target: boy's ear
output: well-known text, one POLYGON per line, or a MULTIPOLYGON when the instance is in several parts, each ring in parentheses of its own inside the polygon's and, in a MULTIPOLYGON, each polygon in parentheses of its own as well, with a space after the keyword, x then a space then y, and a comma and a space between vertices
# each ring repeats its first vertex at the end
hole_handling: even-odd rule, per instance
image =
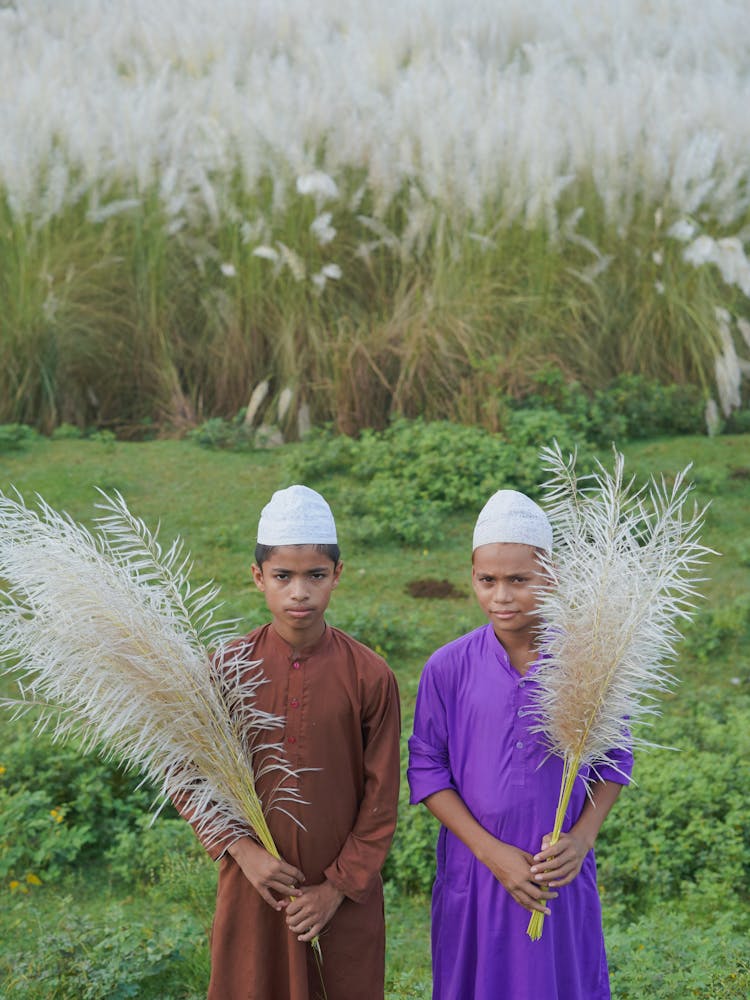
POLYGON ((256 563, 252 563, 251 569, 253 580, 257 588, 261 591, 265 590, 264 580, 262 570, 256 563))
POLYGON ((337 587, 343 568, 343 563, 340 559, 334 568, 333 579, 333 587, 337 587))

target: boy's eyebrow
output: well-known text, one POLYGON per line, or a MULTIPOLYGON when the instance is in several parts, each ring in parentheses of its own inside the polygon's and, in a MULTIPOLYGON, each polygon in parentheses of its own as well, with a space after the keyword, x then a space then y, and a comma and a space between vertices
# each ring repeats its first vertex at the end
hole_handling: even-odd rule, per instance
MULTIPOLYGON (((271 572, 281 572, 290 574, 296 572, 295 570, 281 566, 275 565, 271 567, 271 572)), ((330 567, 326 566, 321 566, 317 567, 313 567, 300 571, 304 573, 317 573, 324 572, 330 567)))

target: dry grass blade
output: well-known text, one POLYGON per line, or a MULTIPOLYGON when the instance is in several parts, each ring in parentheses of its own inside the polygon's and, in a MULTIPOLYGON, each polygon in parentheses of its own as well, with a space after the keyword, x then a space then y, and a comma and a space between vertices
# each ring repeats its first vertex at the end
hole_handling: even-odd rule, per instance
MULTIPOLYGON (((534 731, 543 734, 551 751, 565 761, 552 843, 558 838, 573 785, 582 767, 617 766, 612 751, 631 746, 653 746, 633 728, 658 712, 658 696, 675 681, 668 668, 675 657, 679 621, 691 617, 701 579, 698 574, 710 550, 699 542, 705 509, 687 510, 690 489, 684 469, 671 486, 653 481, 639 489, 624 477, 624 457, 616 452, 612 474, 601 465, 594 475, 577 480, 574 455, 565 459, 558 446, 543 450, 543 461, 550 475, 546 484, 547 506, 555 537, 554 555, 546 564, 554 585, 541 593, 539 644, 543 657, 537 676, 534 731)), ((536 912, 531 919, 528 932, 534 940, 540 936, 544 917, 536 912)))

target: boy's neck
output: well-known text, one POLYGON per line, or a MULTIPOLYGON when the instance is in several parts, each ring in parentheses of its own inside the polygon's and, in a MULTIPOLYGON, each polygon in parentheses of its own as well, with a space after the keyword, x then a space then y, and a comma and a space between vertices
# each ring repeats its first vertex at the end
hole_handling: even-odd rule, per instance
POLYGON ((525 675, 529 669, 538 658, 538 650, 534 641, 525 636, 519 636, 517 641, 506 635, 502 639, 496 634, 497 640, 505 650, 511 665, 521 676, 525 675))
POLYGON ((290 646, 293 654, 302 654, 317 644, 322 637, 326 629, 325 620, 321 619, 314 630, 296 630, 285 628, 283 624, 273 619, 270 625, 281 639, 290 646))

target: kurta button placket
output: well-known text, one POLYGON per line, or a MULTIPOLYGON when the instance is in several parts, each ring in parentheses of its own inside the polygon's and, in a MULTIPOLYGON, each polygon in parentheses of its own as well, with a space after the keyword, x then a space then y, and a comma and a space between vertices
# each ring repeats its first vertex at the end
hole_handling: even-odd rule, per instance
MULTIPOLYGON (((286 734, 286 741, 288 746, 298 749, 302 722, 302 700, 304 684, 304 677, 303 662, 298 659, 293 659, 290 666, 287 695, 286 734)), ((290 756, 290 762, 294 763, 294 759, 290 756)))
POLYGON ((526 785, 526 774, 528 766, 528 756, 523 737, 527 731, 523 722, 525 695, 524 691, 525 679, 521 678, 516 681, 512 699, 513 711, 513 739, 512 762, 511 766, 512 784, 518 787, 526 785))

